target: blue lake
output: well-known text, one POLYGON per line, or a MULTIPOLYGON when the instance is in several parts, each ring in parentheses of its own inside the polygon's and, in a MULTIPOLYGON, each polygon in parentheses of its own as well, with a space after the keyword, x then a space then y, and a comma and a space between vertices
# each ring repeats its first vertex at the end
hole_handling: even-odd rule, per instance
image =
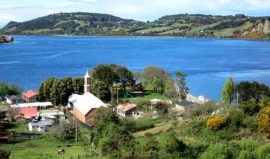
POLYGON ((146 66, 152 65, 161 67, 165 69, 172 75, 175 71, 179 70, 187 74, 187 84, 192 94, 197 95, 203 95, 212 99, 219 100, 224 82, 228 76, 232 76, 236 81, 247 80, 256 80, 270 85, 270 41, 248 40, 220 39, 170 38, 144 37, 61 37, 33 36, 15 36, 16 43, 10 44, 4 44, 0 45, 0 81, 18 84, 23 89, 38 89, 40 83, 49 77, 53 76, 57 77, 70 76, 74 77, 84 75, 87 68, 91 68, 98 64, 104 64, 113 63, 127 66, 131 70, 142 72, 146 66))

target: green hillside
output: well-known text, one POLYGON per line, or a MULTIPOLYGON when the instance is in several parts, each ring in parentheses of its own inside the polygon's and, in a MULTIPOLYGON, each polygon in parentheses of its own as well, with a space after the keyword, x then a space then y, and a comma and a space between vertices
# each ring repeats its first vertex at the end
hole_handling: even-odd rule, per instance
POLYGON ((186 14, 170 15, 162 17, 157 20, 149 22, 143 22, 129 19, 125 19, 111 15, 106 14, 88 13, 79 12, 75 13, 62 13, 54 14, 24 22, 19 23, 17 22, 9 22, 2 30, 3 34, 35 35, 91 35, 114 36, 163 36, 186 37, 220 37, 243 38, 270 38, 270 22, 269 24, 270 17, 251 17, 243 15, 227 16, 218 16, 195 14, 186 14))

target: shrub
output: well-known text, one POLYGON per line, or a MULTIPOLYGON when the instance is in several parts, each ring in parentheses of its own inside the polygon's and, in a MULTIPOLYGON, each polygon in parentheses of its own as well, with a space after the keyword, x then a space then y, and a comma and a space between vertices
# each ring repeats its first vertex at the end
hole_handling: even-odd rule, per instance
POLYGON ((218 144, 212 145, 208 147, 204 153, 202 153, 201 158, 202 159, 231 159, 236 157, 237 156, 238 156, 237 150, 238 150, 235 145, 229 144, 220 143, 218 144))
POLYGON ((258 115, 258 129, 265 137, 269 139, 270 137, 270 107, 266 107, 262 109, 258 115))
POLYGON ((207 124, 207 128, 211 129, 212 130, 218 130, 222 128, 227 125, 227 118, 223 116, 216 116, 214 117, 213 117, 209 119, 208 118, 207 124))
POLYGON ((258 147, 256 150, 257 159, 269 159, 270 157, 270 145, 268 142, 268 144, 258 147))
POLYGON ((9 159, 10 153, 9 151, 1 150, 0 151, 0 158, 3 159, 9 159))
POLYGON ((252 151, 242 150, 241 152, 240 150, 239 157, 238 155, 237 159, 256 159, 256 158, 253 152, 252 151))
POLYGON ((243 110, 244 113, 249 115, 253 115, 258 113, 260 109, 259 103, 258 103, 254 100, 251 100, 244 102, 239 105, 239 107, 242 111, 243 110))

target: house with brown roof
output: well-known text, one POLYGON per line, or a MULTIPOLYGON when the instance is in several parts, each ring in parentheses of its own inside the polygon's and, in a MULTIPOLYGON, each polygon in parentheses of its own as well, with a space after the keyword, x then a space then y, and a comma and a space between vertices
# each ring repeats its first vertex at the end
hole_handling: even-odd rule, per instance
POLYGON ((38 91, 30 90, 24 92, 23 91, 22 96, 25 102, 29 103, 30 102, 37 102, 39 93, 38 91))
POLYGON ((139 112, 137 110, 137 105, 135 104, 125 103, 127 104, 121 104, 116 107, 116 113, 120 116, 124 117, 129 116, 138 116, 139 114, 139 112))

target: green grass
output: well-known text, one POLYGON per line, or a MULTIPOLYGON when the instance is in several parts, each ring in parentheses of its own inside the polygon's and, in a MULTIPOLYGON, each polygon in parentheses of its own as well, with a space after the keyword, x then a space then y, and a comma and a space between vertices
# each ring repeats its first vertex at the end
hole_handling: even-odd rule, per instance
POLYGON ((142 99, 147 100, 149 100, 157 98, 158 99, 165 100, 169 100, 169 98, 165 97, 165 96, 158 93, 153 92, 149 91, 146 91, 143 96, 138 96, 131 99, 132 100, 144 100, 142 99))
POLYGON ((165 132, 172 127, 172 122, 164 122, 162 123, 157 124, 154 128, 152 128, 147 130, 134 133, 134 136, 137 137, 144 136, 146 133, 157 134, 164 132, 165 132))
POLYGON ((44 139, 32 140, 15 144, 1 145, 0 144, 0 149, 7 150, 11 152, 11 154, 10 159, 59 159, 63 159, 78 158, 79 155, 80 157, 81 158, 89 158, 90 153, 90 146, 87 146, 82 143, 72 144, 67 143, 65 142, 61 142, 56 140, 45 138, 44 139), (57 153, 60 148, 61 148, 65 149, 66 153, 62 155, 58 155, 57 153), (71 147, 67 147, 67 145, 71 145, 71 147))

